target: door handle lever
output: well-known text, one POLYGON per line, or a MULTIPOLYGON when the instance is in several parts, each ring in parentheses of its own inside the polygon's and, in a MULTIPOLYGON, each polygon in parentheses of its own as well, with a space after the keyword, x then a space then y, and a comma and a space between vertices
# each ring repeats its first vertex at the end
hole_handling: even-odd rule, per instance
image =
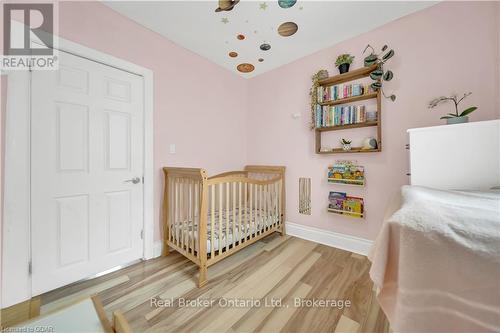
POLYGON ((139 181, 141 181, 139 177, 137 177, 123 181, 126 182, 130 182, 134 184, 137 184, 141 182, 139 181))

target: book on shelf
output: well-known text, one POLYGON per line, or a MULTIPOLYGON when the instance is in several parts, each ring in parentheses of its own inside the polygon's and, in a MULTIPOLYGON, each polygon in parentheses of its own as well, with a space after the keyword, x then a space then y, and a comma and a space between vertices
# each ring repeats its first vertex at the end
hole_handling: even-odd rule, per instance
POLYGON ((364 84, 356 83, 354 84, 345 84, 329 86, 319 86, 317 90, 317 98, 318 102, 334 101, 351 97, 359 96, 373 92, 369 84, 364 84))
POLYGON ((345 184, 363 186, 365 183, 364 167, 357 165, 351 161, 338 161, 333 165, 328 167, 328 182, 332 183, 341 184, 345 184))
POLYGON ((322 106, 318 104, 316 106, 316 127, 318 128, 336 126, 354 124, 363 123, 367 121, 366 116, 365 107, 364 105, 352 106, 322 106))
POLYGON ((364 199, 359 197, 347 196, 346 192, 337 192, 331 191, 329 195, 329 203, 328 210, 335 213, 355 217, 364 217, 364 199))

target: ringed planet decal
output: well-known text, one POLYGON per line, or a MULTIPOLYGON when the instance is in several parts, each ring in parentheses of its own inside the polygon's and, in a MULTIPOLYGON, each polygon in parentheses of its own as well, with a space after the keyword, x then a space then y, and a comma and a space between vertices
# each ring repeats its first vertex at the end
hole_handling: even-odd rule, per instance
POLYGON ((278 27, 278 32, 281 36, 286 37, 292 36, 293 35, 297 32, 298 28, 298 26, 296 23, 292 22, 285 22, 278 27))
POLYGON ((233 58, 237 57, 238 55, 238 53, 233 51, 231 53, 230 51, 228 55, 233 58))
POLYGON ((238 34, 237 37, 238 40, 244 40, 245 38, 246 37, 242 34, 238 34))
POLYGON ((294 0, 279 0, 278 3, 278 4, 280 7, 285 9, 293 7, 296 3, 298 1, 294 0))
POLYGON ((227 11, 231 11, 234 7, 239 1, 239 0, 230 1, 224 0, 219 0, 218 3, 219 3, 219 7, 215 9, 215 12, 227 11))
POLYGON ((237 70, 243 73, 247 73, 251 72, 255 69, 254 65, 247 63, 242 63, 237 66, 237 70))
POLYGON ((260 49, 264 51, 267 51, 272 48, 271 47, 269 44, 265 43, 264 43, 260 45, 260 49))

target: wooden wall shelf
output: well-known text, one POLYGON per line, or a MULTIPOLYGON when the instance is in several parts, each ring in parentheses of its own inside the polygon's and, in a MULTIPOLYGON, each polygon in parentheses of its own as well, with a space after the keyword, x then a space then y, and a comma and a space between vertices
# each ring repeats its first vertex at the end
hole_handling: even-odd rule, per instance
MULTIPOLYGON (((352 103, 359 101, 371 99, 376 99, 377 109, 377 121, 325 127, 315 128, 315 153, 320 154, 358 153, 380 152, 382 149, 381 122, 382 111, 381 108, 381 92, 379 91, 357 96, 335 100, 327 101, 318 104, 322 106, 331 106, 352 103), (366 127, 377 127, 377 137, 378 149, 361 149, 361 147, 353 147, 351 150, 345 151, 341 148, 336 148, 329 151, 321 151, 321 136, 323 132, 361 128, 365 128, 366 127)), ((352 81, 363 78, 368 77, 373 70, 377 69, 377 65, 373 65, 374 66, 360 68, 346 73, 330 77, 318 81, 320 86, 330 86, 352 81)))
POLYGON ((326 78, 318 81, 319 85, 324 86, 334 85, 358 79, 369 76, 370 73, 376 69, 377 69, 377 65, 373 65, 369 67, 365 67, 358 69, 342 74, 326 78))
POLYGON ((378 125, 378 121, 374 121, 370 122, 358 123, 353 124, 343 125, 339 125, 326 127, 316 128, 315 131, 323 132, 328 131, 342 130, 355 128, 368 127, 376 126, 378 125))
POLYGON ((319 103, 320 105, 325 106, 331 106, 345 104, 356 102, 358 101, 377 98, 377 93, 375 92, 376 93, 371 93, 363 95, 356 96, 334 100, 319 103))
POLYGON ((382 150, 380 149, 363 149, 360 147, 352 147, 351 150, 344 150, 341 148, 336 148, 332 150, 334 151, 324 151, 316 152, 319 154, 329 154, 348 153, 364 153, 379 152, 382 150))

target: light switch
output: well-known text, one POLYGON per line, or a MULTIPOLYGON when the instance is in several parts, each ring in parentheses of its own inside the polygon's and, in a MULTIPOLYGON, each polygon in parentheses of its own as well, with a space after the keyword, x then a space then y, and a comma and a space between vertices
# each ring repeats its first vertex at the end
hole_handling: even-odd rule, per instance
POLYGON ((175 154, 176 152, 176 145, 174 144, 170 144, 169 147, 169 153, 171 154, 175 154))

